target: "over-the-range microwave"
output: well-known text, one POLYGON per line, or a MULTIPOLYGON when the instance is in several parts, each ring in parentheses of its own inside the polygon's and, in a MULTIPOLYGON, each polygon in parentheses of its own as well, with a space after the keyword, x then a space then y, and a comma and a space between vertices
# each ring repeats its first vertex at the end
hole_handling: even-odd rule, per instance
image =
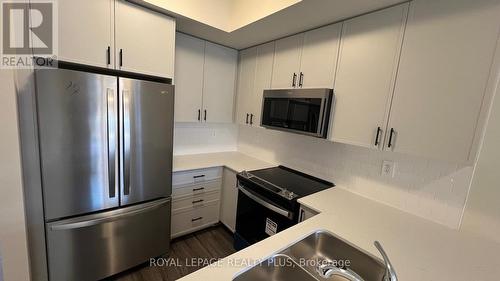
POLYGON ((326 138, 327 136, 330 113, 334 96, 332 89, 321 88, 319 89, 288 89, 264 90, 263 97, 261 125, 266 128, 282 130, 308 135, 321 138, 326 138))

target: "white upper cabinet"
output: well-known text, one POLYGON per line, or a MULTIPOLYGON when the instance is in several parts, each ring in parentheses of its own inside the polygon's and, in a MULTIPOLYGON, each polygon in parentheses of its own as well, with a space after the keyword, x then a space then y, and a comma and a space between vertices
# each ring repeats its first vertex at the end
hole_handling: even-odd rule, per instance
MULTIPOLYGON (((257 57, 257 47, 253 47, 240 51, 239 56, 237 94, 237 100, 236 121, 240 124, 249 124, 249 120, 250 116, 252 95, 254 94, 254 84, 256 71, 257 57)), ((270 81, 270 75, 269 78, 270 81)))
POLYGON ((275 55, 272 76, 272 88, 291 88, 298 85, 298 77, 300 70, 300 61, 303 39, 303 33, 284 38, 276 41, 275 50, 275 55))
POLYGON ((175 35, 175 21, 169 17, 123 0, 117 0, 115 3, 115 16, 116 60, 117 68, 127 71, 135 72, 164 77, 172 78, 174 74, 174 57, 175 35))
POLYGON ((253 93, 249 101, 250 112, 250 117, 249 124, 255 126, 260 126, 261 113, 262 109, 262 105, 263 91, 266 89, 270 89, 271 85, 271 79, 273 70, 273 66, 275 46, 275 42, 270 42, 257 47, 257 61, 255 75, 255 79, 253 89, 253 93))
POLYGON ((175 122, 197 122, 201 120, 202 95, 203 87, 203 73, 204 59, 205 41, 181 33, 177 33, 176 38, 175 67, 175 122))
POLYGON ((388 128, 394 129, 391 147, 393 151, 415 154, 427 157, 458 161, 470 160, 470 154, 492 61, 499 30, 500 3, 496 0, 416 0, 411 2, 407 25, 388 128))
POLYGON ((272 73, 272 88, 332 88, 334 80, 337 59, 341 28, 341 23, 330 25, 281 39, 275 42, 275 51, 273 68, 272 73))
POLYGON ((175 78, 174 83, 176 90, 175 122, 198 122, 231 123, 233 120, 233 115, 237 61, 237 51, 233 49, 228 48, 218 45, 187 35, 181 33, 177 33, 175 71, 175 78))
POLYGON ((238 79, 237 122, 240 124, 255 126, 260 126, 263 91, 271 87, 271 82, 275 44, 274 42, 272 42, 247 49, 240 52, 238 79))
POLYGON ((235 91, 235 87, 237 63, 237 51, 233 49, 228 48, 208 42, 206 42, 205 53, 203 88, 203 120, 207 122, 222 123, 229 123, 233 122, 233 114, 235 91))
POLYGON ((114 68, 114 48, 113 44, 114 20, 114 0, 88 0, 84 1, 58 1, 57 5, 58 11, 58 58, 59 60, 102 67, 114 68))
POLYGON ((381 148, 383 144, 383 138, 389 112, 403 36, 405 22, 408 10, 407 3, 344 21, 339 58, 334 90, 336 97, 335 109, 332 113, 331 123, 330 140, 372 148, 381 148))
POLYGON ((298 81, 298 87, 307 88, 333 88, 335 73, 337 62, 339 44, 342 25, 343 24, 339 23, 312 30, 304 33, 304 39, 302 52, 300 70, 298 81))

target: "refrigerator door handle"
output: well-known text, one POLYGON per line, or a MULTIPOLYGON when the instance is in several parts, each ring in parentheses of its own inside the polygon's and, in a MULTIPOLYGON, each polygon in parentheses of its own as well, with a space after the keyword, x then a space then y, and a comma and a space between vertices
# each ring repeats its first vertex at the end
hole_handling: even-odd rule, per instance
POLYGON ((171 201, 170 197, 159 202, 155 202, 143 208, 131 210, 132 211, 127 211, 113 215, 91 219, 89 220, 85 219, 78 221, 73 222, 54 225, 50 226, 50 230, 53 231, 67 230, 87 227, 105 223, 115 221, 129 217, 148 212, 159 208, 169 203, 171 201))
POLYGON ((123 155, 124 159, 123 176, 124 180, 123 187, 123 193, 125 196, 130 194, 130 142, 131 138, 130 125, 130 110, 131 98, 130 91, 124 89, 123 92, 123 155))
POLYGON ((108 154, 108 173, 109 185, 108 189, 109 194, 109 198, 114 198, 116 195, 116 174, 115 170, 116 150, 116 136, 117 138, 116 130, 115 99, 115 93, 114 89, 108 88, 107 91, 107 122, 108 154))

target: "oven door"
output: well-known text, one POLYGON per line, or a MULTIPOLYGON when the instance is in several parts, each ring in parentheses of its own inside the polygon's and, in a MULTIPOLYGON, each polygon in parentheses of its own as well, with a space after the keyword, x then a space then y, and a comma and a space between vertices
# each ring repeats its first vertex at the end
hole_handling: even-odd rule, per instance
POLYGON ((238 199, 236 225, 235 240, 234 245, 235 249, 239 250, 264 239, 276 233, 297 224, 296 212, 277 205, 261 195, 254 192, 239 183, 238 184, 238 199))
POLYGON ((331 89, 300 89, 298 90, 268 90, 264 91, 264 96, 261 122, 264 127, 272 128, 296 132, 303 134, 319 137, 326 137, 328 121, 330 113, 332 94, 331 89))

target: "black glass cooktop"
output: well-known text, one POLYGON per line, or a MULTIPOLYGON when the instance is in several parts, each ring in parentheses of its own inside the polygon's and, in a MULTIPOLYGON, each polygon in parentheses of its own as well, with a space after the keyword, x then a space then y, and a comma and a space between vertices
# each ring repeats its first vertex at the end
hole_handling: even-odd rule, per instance
MULTIPOLYGON (((272 184, 260 183, 267 188, 272 189, 274 185, 295 193, 300 197, 306 196, 329 188, 334 186, 334 184, 330 182, 314 177, 292 169, 282 166, 250 171, 248 173, 272 184)), ((252 177, 252 181, 260 180, 252 177)))

